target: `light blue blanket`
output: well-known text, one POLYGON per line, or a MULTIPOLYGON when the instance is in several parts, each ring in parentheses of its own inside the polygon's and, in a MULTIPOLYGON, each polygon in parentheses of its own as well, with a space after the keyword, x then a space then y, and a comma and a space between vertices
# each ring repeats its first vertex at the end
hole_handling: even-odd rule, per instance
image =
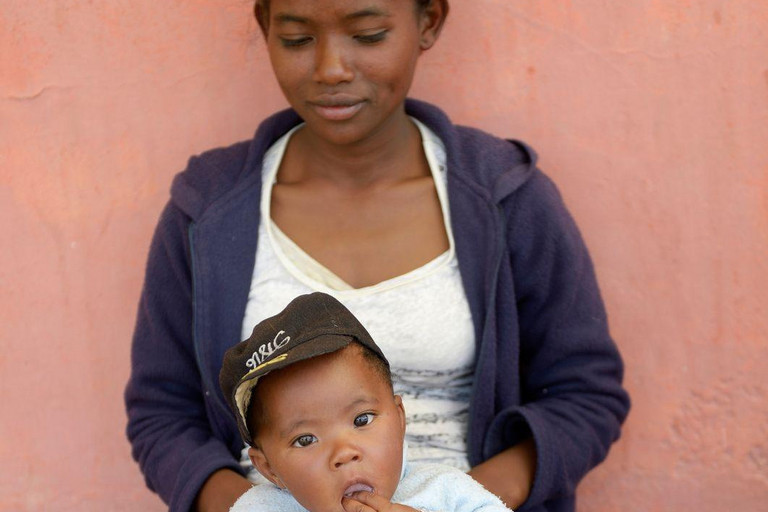
MULTIPOLYGON (((420 511, 435 512, 511 512, 498 498, 485 489, 468 475, 457 469, 446 465, 425 463, 406 463, 401 480, 391 501, 412 507, 420 511)), ((289 492, 271 484, 256 485, 240 497, 229 512, 308 512, 293 497, 289 492)))

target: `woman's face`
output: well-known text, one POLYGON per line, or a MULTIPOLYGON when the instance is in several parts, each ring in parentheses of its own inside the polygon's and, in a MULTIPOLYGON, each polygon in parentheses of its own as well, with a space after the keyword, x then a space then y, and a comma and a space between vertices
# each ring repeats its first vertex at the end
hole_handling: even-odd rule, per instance
POLYGON ((289 103, 306 122, 310 133, 329 143, 344 145, 364 141, 372 137, 395 133, 405 119, 403 103, 411 85, 420 52, 433 44, 442 21, 442 12, 437 1, 439 14, 435 16, 433 8, 419 10, 413 0, 271 0, 266 31, 267 44, 272 66, 279 84, 289 103))

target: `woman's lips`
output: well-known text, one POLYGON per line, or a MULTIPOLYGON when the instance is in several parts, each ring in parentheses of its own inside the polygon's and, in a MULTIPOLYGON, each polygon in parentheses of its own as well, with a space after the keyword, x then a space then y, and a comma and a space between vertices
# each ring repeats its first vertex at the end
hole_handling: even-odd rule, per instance
POLYGON ((374 490, 372 487, 364 483, 356 483, 347 487, 344 493, 344 497, 349 497, 353 494, 360 491, 373 492, 374 490))
POLYGON ((356 102, 346 102, 342 103, 328 102, 319 102, 311 103, 312 107, 319 116, 330 121, 343 121, 352 118, 362 107, 364 103, 361 100, 356 102))

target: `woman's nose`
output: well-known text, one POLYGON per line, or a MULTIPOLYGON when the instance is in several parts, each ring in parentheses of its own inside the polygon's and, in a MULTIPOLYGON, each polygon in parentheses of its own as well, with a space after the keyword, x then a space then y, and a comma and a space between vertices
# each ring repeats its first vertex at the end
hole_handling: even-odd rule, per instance
POLYGON ((350 59, 341 42, 331 37, 329 40, 321 42, 317 45, 316 62, 314 76, 315 81, 329 85, 335 85, 345 82, 350 82, 354 77, 354 73, 350 65, 350 59))

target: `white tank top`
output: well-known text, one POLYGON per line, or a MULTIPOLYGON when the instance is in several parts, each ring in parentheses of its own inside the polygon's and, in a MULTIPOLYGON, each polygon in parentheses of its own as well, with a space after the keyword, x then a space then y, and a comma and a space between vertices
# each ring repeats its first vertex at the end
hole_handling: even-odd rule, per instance
MULTIPOLYGON (((432 131, 414 119, 421 133, 424 150, 437 189, 449 242, 449 249, 428 263, 407 273, 367 287, 354 289, 306 253, 281 231, 270 218, 271 192, 288 139, 301 124, 276 142, 264 156, 259 240, 253 276, 242 326, 242 339, 247 339, 258 322, 279 312, 296 296, 316 291, 328 293, 343 303, 365 326, 390 362, 395 392, 403 397, 407 422, 406 437, 411 461, 442 462, 468 471, 466 443, 469 404, 475 356, 474 330, 456 259, 447 198, 444 144, 432 131)), ((256 472, 248 477, 258 481, 256 472)), ((247 453, 242 463, 248 466, 247 453)))

